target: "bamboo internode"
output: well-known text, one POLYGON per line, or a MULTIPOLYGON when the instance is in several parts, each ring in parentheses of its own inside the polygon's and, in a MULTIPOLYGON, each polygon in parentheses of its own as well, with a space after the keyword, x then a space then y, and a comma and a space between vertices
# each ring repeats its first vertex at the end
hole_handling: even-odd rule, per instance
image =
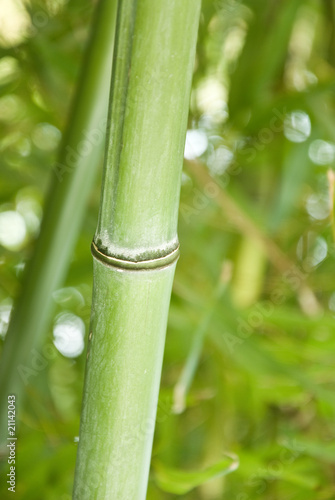
POLYGON ((119 0, 109 115, 107 144, 98 225, 91 248, 94 259, 94 278, 92 311, 74 492, 74 500, 143 500, 146 494, 164 348, 167 319, 174 273, 179 252, 177 228, 181 173, 193 66, 200 10, 200 0, 156 0, 123 0, 119 0))

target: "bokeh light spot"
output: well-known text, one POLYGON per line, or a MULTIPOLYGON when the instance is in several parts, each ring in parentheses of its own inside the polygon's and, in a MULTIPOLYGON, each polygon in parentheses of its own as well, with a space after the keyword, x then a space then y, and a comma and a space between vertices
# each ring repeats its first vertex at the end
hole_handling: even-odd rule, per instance
POLYGON ((85 326, 83 320, 79 317, 71 313, 61 313, 56 319, 53 330, 54 340, 53 342, 55 346, 62 355, 69 358, 74 358, 79 356, 84 351, 84 342, 85 326))

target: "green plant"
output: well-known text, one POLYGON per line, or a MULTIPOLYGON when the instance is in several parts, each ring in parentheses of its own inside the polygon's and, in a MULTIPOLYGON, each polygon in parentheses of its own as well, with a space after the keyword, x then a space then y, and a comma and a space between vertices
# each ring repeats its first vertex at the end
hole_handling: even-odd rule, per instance
POLYGON ((92 248, 94 259, 94 284, 91 325, 74 491, 74 499, 144 499, 146 494, 167 320, 172 283, 178 254, 177 225, 181 171, 200 8, 200 1, 189 0, 179 1, 124 0, 119 2, 110 106, 110 127, 104 173, 99 220, 92 248))
POLYGON ((16 394, 18 405, 22 402, 21 393, 24 386, 33 372, 29 362, 32 355, 32 349, 40 345, 49 321, 53 304, 52 294, 63 282, 78 235, 89 195, 91 190, 104 142, 104 129, 106 122, 106 101, 108 97, 113 51, 116 4, 115 0, 101 0, 98 6, 91 36, 88 43, 76 96, 58 159, 53 172, 40 234, 36 242, 33 257, 28 264, 21 294, 14 308, 2 353, 2 362, 0 366, 0 377, 2 381, 0 392, 0 415, 1 435, 6 436, 4 432, 7 420, 7 394, 16 394), (98 130, 100 134, 100 141, 91 138, 98 130))
MULTIPOLYGON (((190 105, 178 227, 181 250, 173 282, 147 495, 147 500, 215 500, 219 499, 250 500, 327 500, 335 498, 333 475, 335 461, 334 338, 335 293, 334 278, 333 172, 335 168, 334 97, 335 1, 202 0, 202 5, 190 105), (229 261, 232 275, 219 276, 229 261)), ((48 200, 48 184, 58 141, 65 128, 66 112, 78 75, 78 70, 93 11, 93 0, 3 1, 0 29, 0 346, 2 350, 12 300, 18 296, 22 285, 22 268, 33 251, 38 219, 48 200), (8 211, 14 211, 26 229, 26 237, 16 248, 6 245, 3 221, 8 211), (20 36, 5 45, 3 39, 5 22, 21 24, 11 10, 19 4, 29 31, 22 27, 20 36), (42 27, 35 20, 48 19, 42 27)), ((17 499, 70 500, 73 487, 86 352, 79 353, 88 339, 93 272, 89 248, 97 223, 101 183, 99 172, 101 161, 64 283, 53 293, 55 307, 38 352, 51 354, 44 368, 32 375, 17 413, 18 432, 17 499), (56 324, 70 314, 81 324, 77 354, 66 353, 57 342, 56 324)), ((10 499, 14 495, 7 490, 8 454, 4 449, 0 499, 10 499)), ((130 446, 142 437, 139 425, 129 435, 130 446)), ((27 368, 35 369, 34 356, 29 354, 27 368)), ((163 119, 156 130, 165 133, 163 119)))

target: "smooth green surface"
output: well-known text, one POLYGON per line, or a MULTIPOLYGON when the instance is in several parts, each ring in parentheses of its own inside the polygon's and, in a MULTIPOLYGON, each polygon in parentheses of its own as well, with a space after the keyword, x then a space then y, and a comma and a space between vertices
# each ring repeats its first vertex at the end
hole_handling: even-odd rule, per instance
POLYGON ((102 152, 107 115, 106 103, 108 99, 113 51, 116 2, 112 0, 102 0, 98 7, 91 37, 83 64, 79 87, 71 114, 67 132, 64 137, 59 159, 53 172, 40 234, 36 243, 33 258, 28 265, 21 296, 15 306, 3 350, 0 370, 1 388, 0 392, 1 418, 0 434, 5 433, 7 394, 17 394, 17 400, 21 403, 20 396, 25 380, 20 373, 26 369, 31 370, 32 349, 38 346, 50 320, 50 315, 52 308, 52 293, 61 285, 67 271, 97 169, 98 162, 102 152))
POLYGON ((88 356, 74 491, 74 500, 105 500, 110 499, 139 500, 145 498, 148 477, 164 347, 166 325, 175 265, 157 271, 123 271, 109 267, 94 259, 94 289, 90 339, 88 347, 88 356))
MULTIPOLYGON (((110 167, 105 170, 102 197, 102 202, 95 242, 109 254, 132 260, 144 260, 149 257, 164 255, 174 249, 177 243, 176 237, 181 171, 193 67, 199 16, 200 2, 192 0, 166 2, 162 0, 154 1, 145 0, 138 3, 131 54, 129 54, 129 34, 123 30, 126 41, 121 45, 117 56, 117 73, 112 84, 111 119, 111 130, 108 142, 106 161, 110 167), (128 71, 123 67, 128 60, 128 71)), ((125 25, 130 24, 126 18, 125 25)))
POLYGON ((183 149, 199 18, 200 2, 158 2, 126 0, 119 2, 117 22, 109 117, 110 134, 107 139, 107 144, 98 227, 95 237, 94 256, 100 260, 94 263, 94 286, 91 325, 92 339, 89 347, 73 499, 78 500, 98 499, 144 500, 146 496, 167 320, 175 263, 170 263, 161 269, 161 260, 169 257, 179 244, 176 233, 183 149), (101 256, 99 252, 121 259, 117 265, 133 264, 138 269, 131 271, 110 267, 107 257, 101 256), (150 261, 151 270, 141 270, 142 261, 150 261))

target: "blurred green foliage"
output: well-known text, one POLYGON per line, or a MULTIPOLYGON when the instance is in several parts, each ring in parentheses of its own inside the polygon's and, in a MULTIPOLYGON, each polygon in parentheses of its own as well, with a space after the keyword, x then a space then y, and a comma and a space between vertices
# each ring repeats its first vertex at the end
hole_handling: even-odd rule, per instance
MULTIPOLYGON (((179 223, 181 250, 172 296, 148 496, 149 500, 177 498, 186 482, 192 489, 181 498, 196 500, 330 500, 335 498, 334 473, 335 458, 334 337, 335 293, 332 276, 335 255, 333 221, 335 146, 334 112, 335 38, 335 2, 310 0, 214 0, 203 0, 202 12, 191 102, 179 223), (241 466, 229 475, 199 484, 228 454, 237 454, 241 466)), ((32 252, 50 176, 69 107, 92 14, 93 2, 76 0, 40 2, 33 0, 15 20, 22 24, 16 37, 1 35, 0 60, 0 244, 0 333, 4 336, 11 304, 19 292, 23 266, 32 252), (11 220, 20 234, 8 239, 8 224, 11 220), (8 212, 16 214, 16 219, 6 219, 8 212)), ((74 358, 63 356, 54 345, 53 329, 64 313, 70 313, 84 320, 87 342, 92 282, 92 261, 89 249, 97 218, 101 176, 97 177, 66 283, 54 296, 55 314, 40 350, 33 356, 25 406, 21 414, 17 450, 17 498, 39 500, 70 500, 71 495, 86 351, 74 358)), ((1 498, 6 498, 5 469, 1 471, 1 498)), ((136 429, 133 437, 140 439, 142 430, 136 429)))

